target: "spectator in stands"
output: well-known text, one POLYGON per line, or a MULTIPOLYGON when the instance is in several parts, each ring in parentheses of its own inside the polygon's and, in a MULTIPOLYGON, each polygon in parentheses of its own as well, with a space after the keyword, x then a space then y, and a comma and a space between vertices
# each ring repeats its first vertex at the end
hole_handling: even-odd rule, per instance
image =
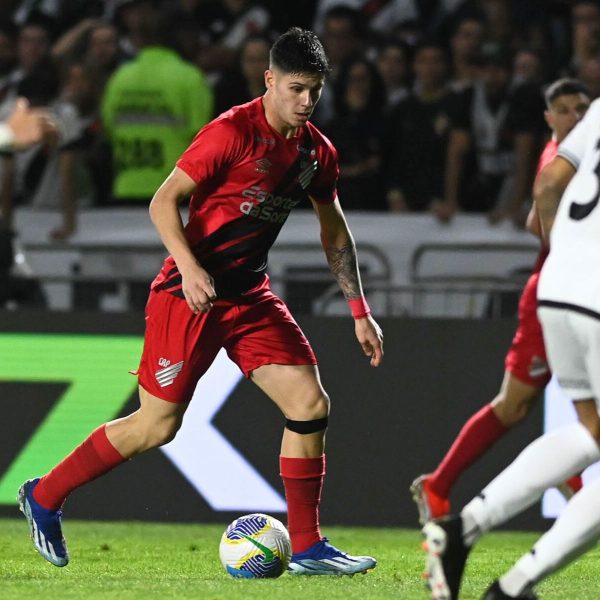
POLYGON ((379 47, 375 63, 386 90, 386 110, 389 111, 395 107, 400 101, 407 97, 410 90, 410 77, 411 75, 409 55, 410 51, 408 45, 404 42, 393 40, 388 40, 379 47))
POLYGON ((16 29, 8 23, 0 23, 0 104, 8 90, 10 75, 17 63, 17 56, 15 40, 16 40, 16 29))
POLYGON ((0 114, 4 114, 7 108, 12 105, 16 97, 19 84, 35 69, 40 65, 46 64, 52 69, 50 53, 52 32, 52 22, 42 14, 34 14, 31 19, 20 28, 17 40, 17 63, 15 67, 6 78, 3 93, 3 102, 7 102, 2 109, 0 105, 0 114))
POLYGON ((449 40, 451 55, 451 87, 453 91, 460 92, 468 88, 476 81, 479 71, 477 61, 485 33, 485 24, 483 20, 474 14, 457 20, 449 40))
POLYGON ((578 77, 588 88, 593 99, 600 97, 600 56, 593 57, 583 60, 579 66, 577 73, 578 77))
POLYGON ((587 60, 600 57, 600 7, 595 0, 579 0, 573 3, 571 11, 571 57, 570 66, 572 70, 579 71, 587 60))
POLYGON ((136 58, 118 69, 108 82, 102 103, 103 125, 112 145, 114 176, 112 200, 117 205, 132 204, 147 205, 155 191, 170 172, 171 166, 186 148, 195 133, 211 118, 213 110, 212 92, 200 71, 192 65, 181 60, 176 53, 165 45, 161 13, 148 3, 137 26, 137 42, 142 50, 136 58))
POLYGON ((249 101, 263 94, 265 90, 264 74, 269 65, 269 52, 272 42, 264 35, 256 34, 247 37, 242 46, 239 53, 238 63, 235 69, 225 75, 215 86, 215 115, 220 114, 232 107, 249 101))
POLYGON ((268 31, 270 19, 269 13, 260 2, 252 0, 209 0, 200 6, 200 12, 199 21, 202 28, 201 34, 202 48, 199 59, 199 65, 213 83, 218 80, 222 72, 231 69, 234 65, 236 55, 246 37, 251 34, 263 33, 268 31))
POLYGON ((101 22, 95 22, 88 32, 85 49, 85 61, 93 68, 100 72, 102 77, 107 79, 118 66, 124 62, 125 58, 121 53, 119 48, 118 31, 112 24, 100 21, 101 22))
POLYGON ((352 57, 364 54, 364 47, 365 43, 364 32, 359 13, 354 9, 341 5, 332 8, 325 13, 322 24, 323 31, 321 38, 330 63, 331 71, 328 77, 329 85, 324 87, 320 100, 313 114, 312 120, 318 126, 323 127, 336 116, 333 90, 339 75, 341 65, 352 57))
POLYGON ((398 104, 391 114, 386 125, 384 150, 385 164, 386 199, 390 210, 396 212, 428 210, 433 202, 439 202, 443 196, 443 180, 451 118, 451 110, 453 95, 447 85, 448 61, 445 49, 438 42, 426 41, 416 48, 413 64, 415 77, 413 90, 406 99, 398 104))
POLYGON ((56 239, 65 239, 75 231, 75 208, 77 204, 77 194, 82 190, 76 186, 75 173, 76 152, 75 144, 82 134, 82 127, 76 108, 71 104, 58 99, 59 85, 59 75, 57 70, 44 63, 36 67, 22 80, 17 89, 18 95, 27 98, 32 107, 47 107, 56 120, 58 131, 58 139, 36 145, 24 151, 12 154, 4 154, 2 161, 2 175, 0 183, 0 203, 4 223, 10 227, 12 223, 13 210, 15 206, 24 205, 41 208, 61 209, 63 216, 63 222, 60 228, 51 234, 56 239))
POLYGON ((544 67, 541 55, 536 51, 530 48, 522 48, 515 53, 513 63, 513 76, 511 85, 514 87, 524 84, 532 84, 537 86, 541 86, 544 80, 544 67))
POLYGON ((157 9, 157 0, 114 0, 111 13, 115 25, 119 31, 119 45, 120 53, 128 60, 136 56, 145 44, 145 29, 149 14, 154 13, 157 9))
POLYGON ((325 131, 339 152, 340 171, 338 188, 345 210, 353 209, 364 210, 381 210, 385 208, 381 200, 382 195, 381 176, 381 141, 383 133, 383 111, 385 104, 385 88, 375 66, 365 58, 360 56, 350 59, 341 65, 338 78, 335 85, 335 95, 336 117, 326 126, 325 131))
POLYGON ((469 211, 487 212, 493 222, 509 217, 516 226, 524 226, 526 214, 525 206, 531 187, 535 155, 543 129, 543 101, 540 88, 527 85, 510 88, 512 57, 505 49, 493 44, 484 47, 481 59, 481 74, 478 82, 458 99, 450 134, 446 167, 444 200, 433 204, 434 213, 443 222, 450 220, 459 208, 469 211), (474 151, 476 162, 475 173, 466 177, 470 149, 474 151))
POLYGON ((61 63, 66 64, 83 59, 105 82, 113 71, 125 60, 125 56, 120 52, 118 31, 113 24, 95 19, 85 19, 64 33, 55 43, 52 48, 52 54, 55 60, 61 63))

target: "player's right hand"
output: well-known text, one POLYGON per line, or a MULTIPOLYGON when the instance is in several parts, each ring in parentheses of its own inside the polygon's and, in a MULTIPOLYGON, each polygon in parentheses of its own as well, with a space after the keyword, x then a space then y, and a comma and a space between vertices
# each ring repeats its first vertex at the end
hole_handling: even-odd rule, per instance
POLYGON ((211 309, 217 296, 214 287, 214 280, 204 269, 197 264, 188 267, 184 270, 180 270, 182 277, 182 291, 190 309, 194 314, 205 313, 211 309))

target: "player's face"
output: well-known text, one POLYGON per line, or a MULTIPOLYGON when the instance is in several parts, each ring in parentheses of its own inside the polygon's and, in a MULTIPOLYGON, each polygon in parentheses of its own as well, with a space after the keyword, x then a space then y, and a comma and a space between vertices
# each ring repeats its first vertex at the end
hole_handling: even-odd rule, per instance
POLYGON ((277 69, 266 70, 265 79, 268 94, 270 98, 268 119, 271 125, 283 132, 289 129, 296 129, 306 124, 312 113, 320 97, 324 83, 324 76, 319 75, 296 73, 285 73, 277 69))
POLYGON ((549 108, 545 113, 545 118, 559 144, 583 117, 590 105, 590 100, 588 96, 582 93, 570 94, 560 96, 553 100, 549 108))

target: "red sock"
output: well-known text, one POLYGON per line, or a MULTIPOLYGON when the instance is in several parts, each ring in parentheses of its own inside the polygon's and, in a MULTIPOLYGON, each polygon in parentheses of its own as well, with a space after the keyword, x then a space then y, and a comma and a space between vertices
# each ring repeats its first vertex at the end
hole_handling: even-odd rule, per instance
POLYGON ((100 476, 126 460, 113 446, 106 435, 106 426, 103 425, 97 429, 85 440, 47 474, 40 479, 33 492, 33 496, 36 502, 45 508, 52 509, 60 508, 68 494, 76 488, 100 476))
POLYGON ((280 473, 284 484, 288 509, 288 528, 294 553, 302 552, 321 539, 321 535, 319 527, 319 506, 325 471, 325 455, 315 458, 292 458, 280 456, 280 473))
POLYGON ((507 430, 494 413, 491 404, 488 404, 472 416, 465 424, 459 433, 451 447, 429 480, 429 486, 434 493, 443 497, 448 497, 451 489, 456 480, 473 462, 496 442, 507 430))

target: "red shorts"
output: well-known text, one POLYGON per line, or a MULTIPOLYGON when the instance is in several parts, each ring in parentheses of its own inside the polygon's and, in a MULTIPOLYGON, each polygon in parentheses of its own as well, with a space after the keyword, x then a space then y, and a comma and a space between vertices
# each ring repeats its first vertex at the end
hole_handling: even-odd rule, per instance
POLYGON ((540 272, 535 272, 529 278, 520 298, 518 314, 519 324, 510 348, 506 356, 505 363, 506 370, 523 382, 532 386, 542 388, 550 381, 551 374, 547 360, 542 331, 537 315, 537 286, 540 272))
POLYGON ((186 301, 165 291, 151 291, 146 308, 146 328, 143 352, 138 372, 140 385, 152 395, 170 402, 185 403, 190 401, 198 381, 211 365, 220 349, 225 348, 230 359, 237 364, 247 378, 255 368, 268 364, 313 365, 317 362, 312 348, 284 302, 265 285, 261 285, 247 295, 235 301, 216 300, 210 312, 194 315, 189 308, 186 301))

